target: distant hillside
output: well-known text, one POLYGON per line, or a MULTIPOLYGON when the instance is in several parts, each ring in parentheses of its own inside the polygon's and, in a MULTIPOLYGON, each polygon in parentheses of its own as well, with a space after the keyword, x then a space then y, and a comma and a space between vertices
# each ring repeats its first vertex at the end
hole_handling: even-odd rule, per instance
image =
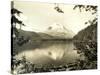
POLYGON ((18 30, 19 33, 17 38, 15 39, 13 39, 13 53, 15 53, 15 54, 24 50, 27 50, 30 49, 28 50, 36 48, 40 43, 41 42, 41 38, 36 32, 26 31, 22 30, 18 30))
POLYGON ((24 38, 28 38, 32 40, 37 40, 41 39, 41 38, 38 33, 31 31, 18 30, 19 34, 19 36, 24 36, 24 38))
POLYGON ((93 41, 97 41, 97 22, 96 24, 88 26, 88 27, 80 31, 78 34, 74 36, 74 40, 85 41, 91 41, 89 40, 93 41))
POLYGON ((42 39, 53 39, 54 37, 49 35, 45 33, 39 32, 38 34, 41 38, 42 39))

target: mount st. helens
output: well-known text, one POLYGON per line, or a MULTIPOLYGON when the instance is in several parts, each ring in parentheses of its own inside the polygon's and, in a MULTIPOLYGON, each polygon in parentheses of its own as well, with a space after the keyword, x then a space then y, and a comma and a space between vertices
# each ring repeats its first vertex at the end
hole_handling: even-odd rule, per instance
POLYGON ((47 30, 43 33, 50 35, 48 36, 52 36, 51 40, 52 39, 72 39, 75 34, 70 30, 65 27, 66 26, 59 24, 55 23, 51 25, 46 29, 47 30))

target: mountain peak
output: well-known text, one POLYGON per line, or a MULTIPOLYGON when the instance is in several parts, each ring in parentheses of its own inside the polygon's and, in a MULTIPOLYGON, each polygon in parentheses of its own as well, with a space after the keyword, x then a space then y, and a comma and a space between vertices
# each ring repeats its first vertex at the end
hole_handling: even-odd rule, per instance
POLYGON ((74 34, 71 30, 67 29, 65 26, 58 23, 55 23, 51 25, 47 28, 46 33, 47 34, 52 35, 50 36, 55 36, 59 38, 59 37, 62 38, 73 38, 74 34))
POLYGON ((56 23, 53 24, 48 27, 48 30, 52 30, 59 29, 63 29, 64 26, 60 24, 56 23))

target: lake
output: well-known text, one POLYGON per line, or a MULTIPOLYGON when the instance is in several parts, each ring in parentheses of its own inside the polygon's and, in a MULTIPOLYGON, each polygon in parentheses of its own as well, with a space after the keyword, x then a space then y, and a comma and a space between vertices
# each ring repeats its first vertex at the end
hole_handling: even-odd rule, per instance
POLYGON ((17 57, 15 58, 20 59, 23 57, 21 56, 25 56, 27 60, 28 61, 33 63, 34 64, 42 64, 46 65, 47 63, 47 65, 51 64, 55 65, 59 65, 64 64, 62 65, 75 62, 77 59, 84 59, 84 57, 80 57, 80 54, 77 53, 77 50, 75 50, 76 48, 73 42, 74 41, 60 41, 62 40, 58 41, 57 40, 55 41, 44 41, 40 44, 36 47, 38 48, 35 48, 27 50, 23 50, 19 53, 15 56, 17 57))

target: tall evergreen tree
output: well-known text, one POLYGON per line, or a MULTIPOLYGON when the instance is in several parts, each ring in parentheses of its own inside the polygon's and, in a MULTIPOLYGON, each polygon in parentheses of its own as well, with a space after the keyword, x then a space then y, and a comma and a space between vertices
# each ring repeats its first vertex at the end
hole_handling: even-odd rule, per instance
POLYGON ((16 27, 16 24, 19 24, 20 26, 20 30, 21 28, 21 26, 25 26, 24 23, 17 18, 16 18, 15 14, 17 14, 20 18, 20 15, 22 12, 14 8, 12 8, 11 11, 11 20, 12 30, 13 34, 12 32, 12 37, 18 37, 18 33, 19 33, 16 27))

